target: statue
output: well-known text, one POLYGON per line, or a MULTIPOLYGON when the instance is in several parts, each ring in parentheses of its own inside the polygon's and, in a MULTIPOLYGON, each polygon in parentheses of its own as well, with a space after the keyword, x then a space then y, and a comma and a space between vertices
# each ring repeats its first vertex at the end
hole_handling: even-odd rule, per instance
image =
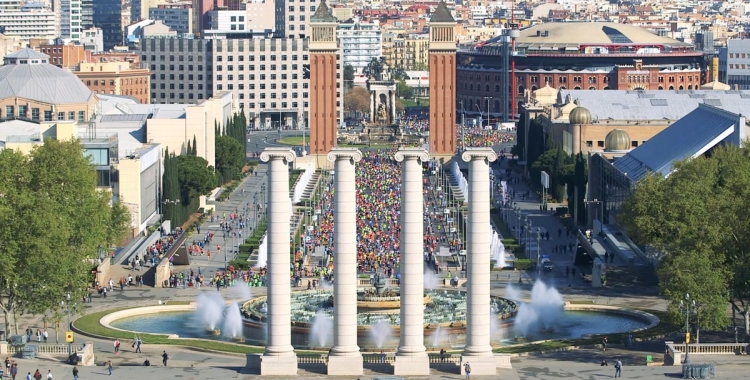
POLYGON ((386 109, 385 104, 381 103, 378 108, 378 118, 381 120, 387 121, 388 118, 386 109))

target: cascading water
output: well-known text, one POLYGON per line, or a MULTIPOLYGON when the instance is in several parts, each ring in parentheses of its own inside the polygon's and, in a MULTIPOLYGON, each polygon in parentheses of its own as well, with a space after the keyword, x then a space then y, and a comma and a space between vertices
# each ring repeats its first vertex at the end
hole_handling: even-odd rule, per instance
POLYGON ((370 333, 372 338, 378 348, 382 348, 384 343, 387 339, 392 333, 392 326, 387 322, 382 320, 371 326, 370 333))
POLYGON ((495 263, 495 268, 503 268, 506 266, 505 249, 504 245, 500 236, 496 231, 493 231, 491 242, 491 247, 492 257, 495 263))

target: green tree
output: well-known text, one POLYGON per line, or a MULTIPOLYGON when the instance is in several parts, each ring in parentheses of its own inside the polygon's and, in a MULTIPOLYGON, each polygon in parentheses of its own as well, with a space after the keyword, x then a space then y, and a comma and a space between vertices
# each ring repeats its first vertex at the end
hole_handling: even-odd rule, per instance
POLYGON ((47 140, 26 156, 16 151, 6 149, 0 152, 0 169, 4 175, 0 179, 0 280, 2 286, 0 306, 5 318, 5 331, 18 333, 18 317, 28 313, 43 313, 59 309, 61 300, 69 293, 72 299, 81 298, 92 281, 91 270, 97 263, 99 247, 107 246, 127 230, 130 215, 121 212, 120 206, 110 207, 111 198, 108 193, 96 189, 96 172, 89 159, 83 155, 79 142, 47 140))
POLYGON ((370 96, 367 90, 361 87, 354 87, 344 93, 344 107, 347 112, 353 112, 370 113, 370 96))
POLYGON ((733 309, 744 317, 746 335, 750 329, 750 260, 746 251, 750 238, 746 231, 750 228, 750 222, 746 216, 750 197, 750 156, 747 149, 733 146, 714 148, 710 157, 700 157, 675 164, 672 173, 666 178, 656 175, 650 175, 637 184, 632 195, 624 204, 618 219, 628 234, 637 242, 650 245, 664 253, 660 270, 660 285, 663 293, 669 297, 673 309, 686 292, 694 294, 699 308, 698 319, 700 326, 716 329, 727 325, 726 309, 719 304, 729 301, 733 309))
POLYGON ((208 165, 208 163, 204 158, 190 155, 181 155, 174 158, 177 164, 179 186, 183 201, 187 201, 209 193, 216 187, 216 178, 214 168, 208 165))
POLYGON ((404 80, 402 80, 398 82, 397 86, 397 90, 400 97, 404 99, 411 99, 414 97, 414 93, 412 87, 408 86, 404 80))
POLYGON ((380 59, 373 57, 366 67, 363 70, 363 74, 369 78, 373 78, 377 80, 382 79, 382 75, 384 71, 384 59, 382 56, 380 59))
POLYGON ((344 64, 344 85, 345 91, 347 91, 352 88, 354 79, 355 71, 355 70, 352 65, 348 64, 344 64))
POLYGON ((226 136, 221 136, 216 138, 215 147, 216 145, 216 168, 220 177, 220 182, 225 183, 236 178, 239 174, 245 162, 242 155, 244 154, 242 145, 230 137, 226 136))
POLYGON ((191 154, 195 156, 197 156, 197 140, 195 135, 193 136, 192 149, 191 154))

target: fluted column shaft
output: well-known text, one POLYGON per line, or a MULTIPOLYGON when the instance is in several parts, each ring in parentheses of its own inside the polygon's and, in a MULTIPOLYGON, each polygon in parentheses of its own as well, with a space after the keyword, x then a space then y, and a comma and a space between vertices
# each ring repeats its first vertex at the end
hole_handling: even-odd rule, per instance
POLYGON ((264 356, 288 356, 295 355, 291 343, 291 316, 290 303, 291 286, 289 273, 290 267, 290 253, 289 244, 291 213, 289 195, 289 172, 288 163, 294 159, 294 154, 292 150, 281 148, 268 148, 261 155, 261 159, 268 163, 267 231, 268 251, 267 263, 268 267, 267 282, 268 286, 267 305, 267 338, 264 356))
POLYGON ((401 149, 396 154, 396 160, 402 162, 401 185, 401 211, 400 215, 401 235, 400 247, 401 259, 400 267, 401 271, 401 302, 400 317, 401 321, 400 340, 397 355, 415 356, 425 354, 424 337, 424 281, 423 236, 424 232, 423 221, 424 214, 423 207, 423 189, 422 162, 430 158, 423 149, 401 149))
POLYGON ((466 344, 463 355, 468 356, 492 356, 492 349, 490 343, 490 272, 491 244, 490 205, 489 162, 494 161, 497 156, 491 148, 468 148, 462 155, 463 160, 469 163, 469 177, 468 190, 469 194, 467 238, 468 284, 467 293, 467 329, 466 344))
POLYGON ((357 149, 335 148, 328 154, 329 160, 334 161, 335 174, 334 213, 335 232, 334 237, 334 255, 335 271, 334 294, 334 343, 330 356, 361 356, 357 342, 357 281, 356 208, 356 188, 355 163, 361 160, 362 155, 357 149))

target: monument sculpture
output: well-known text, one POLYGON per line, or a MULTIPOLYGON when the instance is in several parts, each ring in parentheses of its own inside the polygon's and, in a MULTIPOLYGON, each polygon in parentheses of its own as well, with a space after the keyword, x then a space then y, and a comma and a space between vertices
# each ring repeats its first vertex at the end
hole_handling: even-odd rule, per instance
POLYGON ((389 78, 388 74, 384 71, 378 72, 368 79, 367 84, 367 88, 370 94, 370 115, 369 120, 365 122, 363 132, 359 140, 370 142, 399 142, 403 137, 400 126, 396 122, 396 82, 389 78))

